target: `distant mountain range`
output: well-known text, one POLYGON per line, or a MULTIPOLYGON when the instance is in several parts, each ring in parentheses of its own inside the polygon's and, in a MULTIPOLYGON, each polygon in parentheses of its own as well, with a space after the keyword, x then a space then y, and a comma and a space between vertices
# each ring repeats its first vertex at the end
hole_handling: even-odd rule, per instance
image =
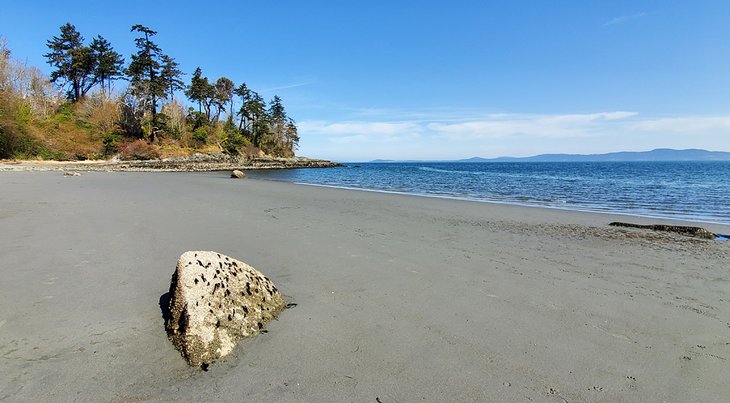
MULTIPOLYGON (((528 157, 509 157, 487 158, 475 157, 467 159, 448 161, 449 162, 462 162, 466 163, 475 162, 618 162, 641 161, 730 161, 730 152, 715 151, 711 151, 700 149, 687 149, 683 150, 667 149, 663 148, 649 151, 639 152, 617 152, 602 154, 544 154, 528 157)), ((378 163, 393 162, 418 162, 414 161, 374 160, 370 162, 378 163)))

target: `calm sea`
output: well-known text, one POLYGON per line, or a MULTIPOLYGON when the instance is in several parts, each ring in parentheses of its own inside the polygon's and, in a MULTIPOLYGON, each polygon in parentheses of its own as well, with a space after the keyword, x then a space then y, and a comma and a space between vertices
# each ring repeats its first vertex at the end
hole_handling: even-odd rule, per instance
POLYGON ((730 224, 730 162, 570 162, 448 163, 354 163, 342 168, 279 170, 252 172, 252 177, 309 184, 495 202, 556 207, 568 209, 636 214, 650 216, 730 224))

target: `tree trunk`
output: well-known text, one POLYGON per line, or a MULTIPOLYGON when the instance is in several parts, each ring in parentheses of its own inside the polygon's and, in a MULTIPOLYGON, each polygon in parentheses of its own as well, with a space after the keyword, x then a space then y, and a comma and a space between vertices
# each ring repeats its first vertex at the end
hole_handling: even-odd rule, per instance
POLYGON ((150 143, 154 143, 155 139, 155 133, 157 121, 156 118, 157 113, 156 112, 156 98, 153 94, 152 98, 151 107, 152 119, 151 123, 152 125, 150 131, 150 143))
POLYGON ((72 84, 73 86, 74 97, 73 101, 75 102, 79 101, 80 97, 80 85, 78 82, 78 80, 73 80, 72 84))

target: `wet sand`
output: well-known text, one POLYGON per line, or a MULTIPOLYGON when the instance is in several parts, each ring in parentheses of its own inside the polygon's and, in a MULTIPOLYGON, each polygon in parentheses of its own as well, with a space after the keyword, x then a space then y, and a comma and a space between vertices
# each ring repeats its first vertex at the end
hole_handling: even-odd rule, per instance
MULTIPOLYGON (((266 181, 229 179, 227 173, 85 173, 79 177, 64 177, 58 172, 5 172, 0 179, 0 400, 15 401, 265 401, 593 401, 722 402, 730 397, 730 243, 607 226, 608 222, 665 223, 669 221, 325 188, 266 181), (295 306, 266 327, 269 332, 242 342, 235 353, 203 371, 188 366, 165 336, 161 309, 178 256, 188 250, 214 250, 245 261, 266 274, 295 306)), ((730 234, 729 227, 702 225, 715 232, 730 234)))

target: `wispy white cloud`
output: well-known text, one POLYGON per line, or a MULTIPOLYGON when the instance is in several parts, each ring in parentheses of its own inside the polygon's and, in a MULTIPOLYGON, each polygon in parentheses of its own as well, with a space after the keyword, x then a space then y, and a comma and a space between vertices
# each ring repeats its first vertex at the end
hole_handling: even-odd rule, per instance
POLYGON ((645 12, 641 12, 631 15, 627 15, 616 17, 610 20, 603 24, 603 26, 608 26, 620 24, 624 23, 628 21, 640 18, 645 16, 648 14, 645 12))
POLYGON ((310 133, 314 135, 341 136, 348 136, 357 134, 374 135, 390 135, 417 132, 423 130, 418 122, 411 121, 401 122, 378 122, 356 121, 335 122, 317 121, 304 121, 298 124, 299 131, 310 133))
POLYGON ((405 141, 412 141, 419 136, 423 129, 422 125, 418 122, 413 121, 401 122, 375 122, 355 121, 335 122, 313 121, 303 121, 298 124, 299 132, 308 136, 325 138, 328 142, 341 145, 352 144, 393 143, 405 141))
POLYGON ((377 158, 406 159, 436 159, 463 158, 473 156, 493 157, 505 155, 524 156, 550 152, 594 153, 626 150, 637 151, 663 147, 676 148, 701 148, 730 151, 730 116, 674 116, 666 117, 644 116, 632 111, 607 111, 592 113, 566 114, 533 114, 505 113, 480 115, 469 112, 462 117, 449 113, 449 118, 417 119, 393 121, 376 120, 316 121, 303 121, 299 123, 303 154, 343 160, 359 161, 377 158))
POLYGON ((618 111, 583 114, 533 115, 507 114, 497 115, 489 119, 455 123, 431 123, 427 126, 436 136, 456 140, 508 137, 562 138, 594 136, 601 132, 600 129, 611 122, 629 118, 635 116, 635 112, 618 111))
POLYGON ((283 85, 266 88, 261 90, 262 93, 277 91, 294 88, 305 86, 313 84, 312 80, 307 82, 302 82, 283 85))
POLYGON ((730 116, 686 116, 684 117, 651 118, 635 122, 627 127, 639 131, 661 132, 684 133, 694 133, 711 132, 724 133, 728 134, 728 138, 730 138, 730 116))

